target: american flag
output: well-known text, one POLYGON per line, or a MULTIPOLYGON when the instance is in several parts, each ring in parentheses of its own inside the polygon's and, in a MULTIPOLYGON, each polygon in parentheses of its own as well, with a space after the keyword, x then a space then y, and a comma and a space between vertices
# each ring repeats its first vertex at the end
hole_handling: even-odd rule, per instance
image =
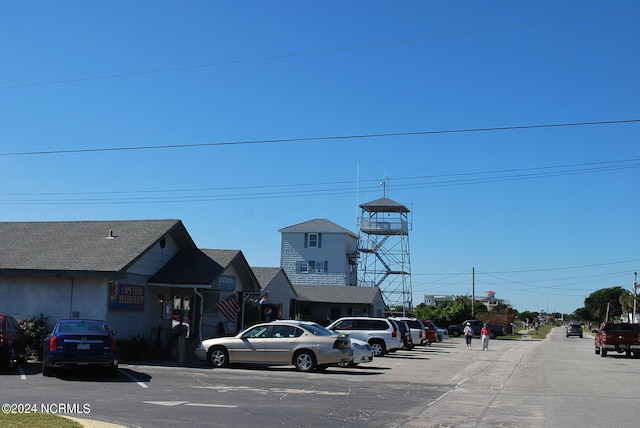
POLYGON ((237 293, 233 293, 215 305, 218 309, 221 314, 225 316, 228 320, 232 321, 236 321, 238 313, 240 309, 238 298, 236 294, 237 293))

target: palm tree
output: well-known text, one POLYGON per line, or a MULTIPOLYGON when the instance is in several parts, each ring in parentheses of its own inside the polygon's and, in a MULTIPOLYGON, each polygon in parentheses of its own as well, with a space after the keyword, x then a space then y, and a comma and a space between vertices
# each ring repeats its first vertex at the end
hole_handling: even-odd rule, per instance
POLYGON ((622 306, 622 311, 627 314, 628 322, 632 322, 631 318, 634 304, 634 296, 630 292, 626 291, 619 296, 619 302, 622 306))

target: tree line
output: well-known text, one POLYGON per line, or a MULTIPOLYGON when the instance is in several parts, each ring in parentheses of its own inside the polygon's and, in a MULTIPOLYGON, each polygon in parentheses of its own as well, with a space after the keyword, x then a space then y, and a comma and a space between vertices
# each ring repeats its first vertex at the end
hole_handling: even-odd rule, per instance
MULTIPOLYGON (((490 311, 481 301, 472 302, 471 298, 467 296, 458 296, 453 300, 440 302, 436 305, 428 305, 421 303, 414 308, 413 316, 420 319, 430 320, 440 327, 446 327, 453 324, 458 324, 467 319, 479 319, 490 324, 501 325, 507 332, 511 331, 511 324, 517 321, 533 323, 541 314, 537 312, 527 311, 520 312, 507 305, 499 304, 490 311)), ((617 286, 598 290, 590 294, 584 301, 584 307, 577 309, 572 314, 553 314, 549 318, 580 321, 584 323, 599 323, 604 321, 617 320, 632 322, 631 315, 634 308, 634 294, 620 286, 617 286)))

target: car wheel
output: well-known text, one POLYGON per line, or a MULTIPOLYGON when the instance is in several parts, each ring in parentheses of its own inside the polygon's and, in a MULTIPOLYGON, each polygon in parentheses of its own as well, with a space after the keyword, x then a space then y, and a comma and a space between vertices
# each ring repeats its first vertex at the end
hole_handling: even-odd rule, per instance
POLYGON ((212 347, 208 352, 208 356, 207 358, 210 364, 214 367, 227 367, 229 363, 229 358, 228 353, 226 349, 222 347, 212 347))
POLYGON ((494 339, 496 338, 496 334, 493 332, 491 332, 490 335, 490 339, 494 339))
POLYGON ((457 337, 461 336, 460 335, 460 331, 456 330, 455 330, 452 332, 452 336, 457 337))
POLYGON ((308 372, 313 371, 316 367, 316 360, 313 352, 304 350, 305 351, 300 351, 295 354, 294 359, 294 364, 297 371, 304 372, 308 372))
POLYGON ((386 351, 385 348, 384 343, 376 340, 370 342, 370 346, 372 347, 374 353, 374 357, 380 357, 384 355, 386 351))
POLYGON ((46 377, 50 377, 53 376, 53 368, 54 367, 48 366, 45 364, 43 364, 42 374, 46 377))

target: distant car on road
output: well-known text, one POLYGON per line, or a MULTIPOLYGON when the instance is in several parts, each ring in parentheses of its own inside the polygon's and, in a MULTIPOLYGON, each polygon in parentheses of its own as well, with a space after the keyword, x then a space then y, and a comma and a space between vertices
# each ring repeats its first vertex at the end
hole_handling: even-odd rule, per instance
POLYGON ((292 322, 279 320, 273 322, 256 324, 233 337, 221 337, 204 340, 195 351, 197 357, 208 362, 214 367, 225 367, 230 364, 241 363, 272 365, 294 365, 297 371, 306 372, 325 370, 328 366, 351 361, 353 357, 350 338, 346 335, 330 331, 325 328, 317 328, 315 324, 296 321, 292 322))
POLYGON ((69 368, 101 368, 107 371, 108 375, 115 377, 118 371, 118 358, 116 352, 115 332, 111 331, 107 323, 103 320, 85 319, 62 319, 57 322, 52 331, 44 340, 43 349, 43 376, 52 376, 55 370, 69 368))
POLYGON ((18 322, 13 316, 5 314, 0 314, 0 368, 4 367, 8 368, 12 367, 15 362, 26 360, 26 340, 18 322))
POLYGON ((579 324, 570 324, 566 326, 566 337, 575 336, 579 336, 577 337, 583 338, 583 330, 581 325, 579 324))

